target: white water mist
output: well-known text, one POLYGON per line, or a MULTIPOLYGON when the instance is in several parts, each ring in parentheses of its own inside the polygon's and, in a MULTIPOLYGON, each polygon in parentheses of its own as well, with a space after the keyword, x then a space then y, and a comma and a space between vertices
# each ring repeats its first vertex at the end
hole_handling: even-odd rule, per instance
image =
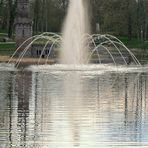
POLYGON ((64 24, 63 33, 63 39, 61 55, 61 63, 64 64, 75 64, 73 65, 81 64, 85 64, 87 60, 87 54, 88 50, 86 46, 86 43, 84 39, 84 36, 90 32, 89 18, 88 13, 88 7, 87 0, 70 0, 69 8, 68 9, 68 13, 64 24))

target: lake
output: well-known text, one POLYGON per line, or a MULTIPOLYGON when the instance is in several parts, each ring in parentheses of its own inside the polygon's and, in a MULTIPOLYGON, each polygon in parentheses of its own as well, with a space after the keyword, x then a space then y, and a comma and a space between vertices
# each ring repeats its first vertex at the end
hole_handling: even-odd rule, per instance
POLYGON ((82 148, 128 148, 132 147, 137 148, 148 147, 148 68, 134 67, 121 67, 117 68, 113 66, 106 65, 101 67, 97 66, 71 67, 58 66, 32 66, 23 70, 17 70, 13 68, 0 67, 0 144, 0 148, 71 148, 75 147, 82 148))

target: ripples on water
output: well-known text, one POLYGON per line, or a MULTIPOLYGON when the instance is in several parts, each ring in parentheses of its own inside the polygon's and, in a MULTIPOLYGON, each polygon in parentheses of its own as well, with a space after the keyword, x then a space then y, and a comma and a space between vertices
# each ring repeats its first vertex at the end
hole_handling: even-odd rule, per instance
POLYGON ((124 72, 121 70, 116 73, 115 71, 106 71, 108 72, 94 70, 90 69, 89 71, 72 70, 70 71, 62 69, 39 70, 39 68, 31 68, 32 72, 28 70, 20 72, 18 71, 1 71, 0 76, 0 148, 56 148, 70 148, 74 147, 87 148, 108 148, 112 147, 117 148, 126 147, 148 147, 148 73, 144 70, 131 70, 124 72))

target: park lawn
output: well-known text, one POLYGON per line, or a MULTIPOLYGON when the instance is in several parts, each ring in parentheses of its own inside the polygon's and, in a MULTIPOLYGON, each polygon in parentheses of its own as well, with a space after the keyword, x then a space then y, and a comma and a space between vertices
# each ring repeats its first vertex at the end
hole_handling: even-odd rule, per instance
POLYGON ((148 49, 148 40, 143 42, 137 39, 138 38, 133 38, 130 40, 129 41, 127 37, 117 37, 129 48, 135 48, 144 49, 148 49))
POLYGON ((6 34, 7 32, 8 31, 4 29, 0 29, 0 33, 2 33, 6 34))
POLYGON ((8 36, 7 33, 0 33, 0 37, 7 37, 8 36))
MULTIPOLYGON (((140 56, 141 56, 141 52, 144 54, 142 54, 147 60, 148 58, 148 41, 142 42, 137 39, 138 38, 133 38, 129 41, 127 37, 123 37, 122 36, 118 37, 128 48, 140 50, 138 54, 140 56)), ((8 56, 13 54, 16 48, 15 43, 16 42, 0 42, 0 55, 8 55, 8 56)), ((44 40, 39 40, 41 41, 36 41, 35 44, 44 44, 48 41, 44 40)), ((7 37, 7 33, 3 32, 0 33, 0 38, 3 39, 1 38, 7 37)))
POLYGON ((5 33, 0 33, 0 42, 2 42, 5 37, 6 39, 8 35, 5 33))
MULTIPOLYGON (((4 31, 0 30, 0 42, 4 42, 3 41, 6 37, 8 39, 8 33, 7 33, 4 31)), ((15 37, 15 34, 13 34, 11 38, 10 40, 9 38, 9 40, 14 41, 15 37)))
POLYGON ((6 43, 1 43, 0 41, 0 55, 12 55, 14 53, 15 49, 16 49, 15 44, 14 42, 6 43))

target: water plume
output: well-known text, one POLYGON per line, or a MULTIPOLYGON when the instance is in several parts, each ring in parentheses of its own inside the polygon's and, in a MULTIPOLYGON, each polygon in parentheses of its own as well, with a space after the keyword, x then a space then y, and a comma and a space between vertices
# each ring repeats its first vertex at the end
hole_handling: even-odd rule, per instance
POLYGON ((87 55, 88 50, 86 46, 87 43, 83 39, 85 35, 85 34, 90 33, 89 17, 88 12, 88 0, 70 0, 70 2, 68 10, 68 14, 67 14, 63 29, 63 39, 61 55, 61 63, 64 64, 73 64, 75 65, 80 64, 84 64, 86 63, 87 55))

